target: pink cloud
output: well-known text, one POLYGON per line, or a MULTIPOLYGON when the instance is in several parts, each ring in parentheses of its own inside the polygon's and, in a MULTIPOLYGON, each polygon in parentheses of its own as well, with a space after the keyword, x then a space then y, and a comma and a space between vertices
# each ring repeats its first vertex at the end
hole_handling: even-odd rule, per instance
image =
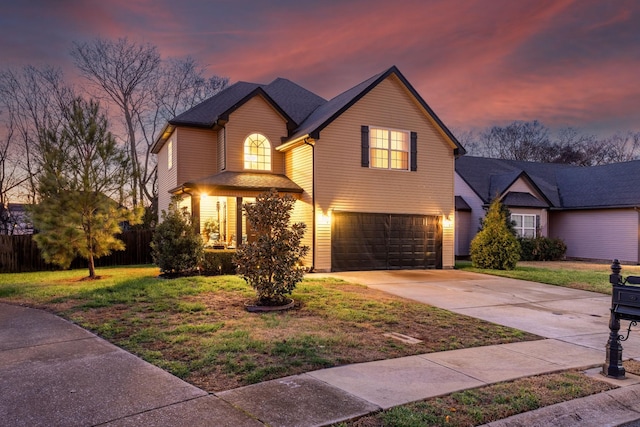
MULTIPOLYGON (((328 98, 393 65, 399 68, 444 121, 454 127, 474 127, 520 119, 538 119, 548 124, 584 126, 603 120, 637 126, 639 89, 633 71, 640 66, 637 51, 640 35, 633 22, 639 19, 640 8, 631 2, 598 2, 570 0, 522 1, 500 0, 471 1, 461 0, 353 0, 346 2, 284 1, 278 5, 239 0, 221 2, 133 0, 98 3, 66 0, 55 6, 48 2, 21 14, 32 20, 34 31, 24 33, 24 45, 46 59, 66 56, 73 40, 79 41, 99 37, 115 38, 126 36, 132 40, 156 44, 164 57, 191 55, 209 66, 209 72, 230 77, 232 81, 242 80, 267 83, 278 76, 288 78, 328 98), (41 30, 51 47, 38 40, 41 30)), ((19 55, 24 47, 0 41, 0 47, 10 55, 19 55)))

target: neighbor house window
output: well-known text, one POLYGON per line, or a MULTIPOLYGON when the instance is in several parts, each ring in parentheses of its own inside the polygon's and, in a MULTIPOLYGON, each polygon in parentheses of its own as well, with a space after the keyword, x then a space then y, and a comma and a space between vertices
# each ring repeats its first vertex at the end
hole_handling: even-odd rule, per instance
POLYGON ((370 167, 375 168, 401 170, 409 170, 409 142, 410 132, 378 128, 371 127, 370 130, 370 167))
POLYGON ((173 165, 173 141, 171 140, 169 140, 167 144, 167 163, 168 169, 171 169, 173 165))
POLYGON ((269 140, 263 135, 258 133, 254 133, 245 138, 244 149, 244 169, 261 170, 271 170, 271 148, 269 140))
POLYGON ((536 215, 524 214, 512 214, 511 219, 514 224, 514 228, 518 236, 518 237, 535 238, 536 236, 536 215))

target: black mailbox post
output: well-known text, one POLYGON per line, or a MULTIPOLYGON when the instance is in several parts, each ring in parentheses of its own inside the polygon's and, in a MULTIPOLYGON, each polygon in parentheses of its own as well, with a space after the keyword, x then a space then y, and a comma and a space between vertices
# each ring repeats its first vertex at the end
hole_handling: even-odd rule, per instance
POLYGON ((610 320, 609 325, 610 333, 606 348, 606 360, 601 373, 606 376, 618 379, 625 378, 625 370, 622 364, 622 349, 621 341, 625 341, 628 339, 632 326, 637 325, 637 321, 640 321, 640 286, 633 285, 640 285, 640 276, 629 276, 625 279, 620 275, 621 269, 619 261, 616 258, 611 265, 610 283, 612 284, 612 300, 610 320), (619 335, 620 324, 620 320, 629 320, 630 322, 626 336, 619 335))

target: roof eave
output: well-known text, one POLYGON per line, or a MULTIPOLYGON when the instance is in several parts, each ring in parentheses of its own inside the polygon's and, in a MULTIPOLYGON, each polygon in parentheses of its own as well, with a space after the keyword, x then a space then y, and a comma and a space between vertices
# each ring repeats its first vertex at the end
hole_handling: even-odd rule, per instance
POLYGON ((284 143, 280 145, 274 148, 277 149, 275 150, 282 152, 296 147, 308 142, 309 139, 312 139, 309 134, 306 134, 289 141, 283 142, 284 143))
POLYGON ((411 94, 425 110, 429 116, 441 133, 453 148, 453 152, 454 156, 460 156, 466 154, 466 151, 462 145, 413 87, 395 65, 383 73, 365 88, 356 95, 346 104, 327 119, 309 132, 315 139, 319 139, 319 135, 322 130, 355 104, 388 77, 394 73, 411 94))
POLYGON ((167 122, 159 134, 154 143, 151 149, 151 153, 158 154, 158 153, 166 141, 170 136, 174 132, 175 128, 170 122, 167 122))

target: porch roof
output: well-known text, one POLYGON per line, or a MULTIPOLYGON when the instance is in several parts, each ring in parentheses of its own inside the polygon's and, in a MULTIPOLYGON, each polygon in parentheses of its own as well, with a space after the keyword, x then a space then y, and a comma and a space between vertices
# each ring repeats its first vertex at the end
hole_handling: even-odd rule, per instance
POLYGON ((184 192, 195 189, 202 190, 212 190, 245 191, 260 192, 267 191, 273 188, 279 192, 290 193, 302 193, 303 189, 284 175, 267 173, 247 172, 239 172, 225 171, 202 179, 186 182, 180 186, 169 191, 173 194, 184 192))

